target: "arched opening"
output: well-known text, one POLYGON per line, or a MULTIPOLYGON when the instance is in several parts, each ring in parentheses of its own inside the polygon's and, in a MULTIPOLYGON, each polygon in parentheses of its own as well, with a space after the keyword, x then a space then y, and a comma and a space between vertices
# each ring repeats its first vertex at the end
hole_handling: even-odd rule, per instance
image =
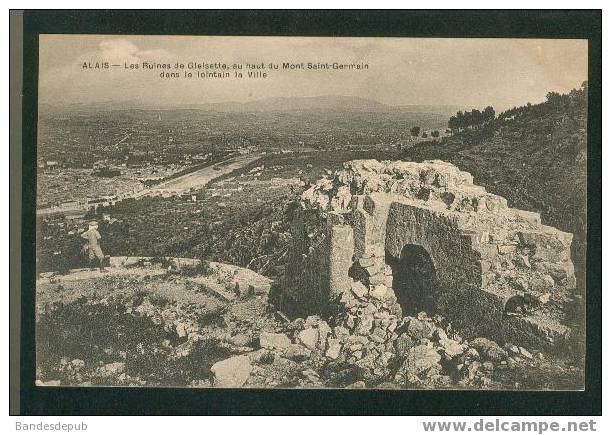
POLYGON ((435 304, 439 285, 435 266, 428 252, 423 247, 418 245, 408 244, 402 249, 400 257, 392 259, 389 262, 393 271, 393 289, 404 315, 413 315, 419 312, 424 311, 430 314, 435 308, 435 304))

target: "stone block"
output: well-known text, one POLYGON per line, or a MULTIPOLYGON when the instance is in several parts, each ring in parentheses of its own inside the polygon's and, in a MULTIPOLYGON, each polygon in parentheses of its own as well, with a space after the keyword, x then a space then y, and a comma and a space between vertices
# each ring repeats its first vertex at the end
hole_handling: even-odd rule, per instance
POLYGON ((378 273, 369 277, 369 284, 375 286, 381 284, 385 284, 387 280, 387 276, 382 273, 378 273))
POLYGON ((308 349, 313 350, 316 348, 319 338, 319 331, 313 328, 309 328, 304 330, 299 333, 297 337, 297 341, 308 349))
POLYGON ((213 375, 213 387, 230 388, 238 388, 243 386, 249 378, 252 368, 250 360, 247 356, 236 356, 220 361, 214 364, 210 369, 213 375))
POLYGON ((329 339, 329 342, 327 352, 326 350, 325 356, 331 359, 337 359, 340 355, 342 347, 340 340, 336 339, 329 339))
POLYGON ((292 343, 286 334, 279 333, 261 332, 259 339, 261 347, 271 349, 278 349, 280 350, 286 348, 292 343))
POLYGON ((525 222, 530 224, 534 226, 538 226, 541 225, 541 219, 539 213, 533 212, 517 209, 512 209, 512 211, 515 215, 519 221, 525 222))

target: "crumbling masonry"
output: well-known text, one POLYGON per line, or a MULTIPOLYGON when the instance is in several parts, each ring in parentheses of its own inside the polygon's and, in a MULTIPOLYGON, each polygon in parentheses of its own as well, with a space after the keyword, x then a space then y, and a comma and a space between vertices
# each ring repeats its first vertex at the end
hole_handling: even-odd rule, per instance
POLYGON ((571 331, 564 323, 565 304, 572 298, 576 284, 570 253, 572 235, 542 224, 539 214, 510 208, 504 198, 487 192, 482 186, 473 185, 473 176, 444 161, 427 161, 420 163, 397 161, 356 160, 349 162, 332 176, 320 180, 303 194, 302 208, 294 217, 294 240, 280 301, 286 312, 297 309, 300 315, 325 313, 344 292, 367 292, 393 305, 395 311, 407 315, 421 310, 441 313, 464 330, 505 340, 519 340, 539 345, 557 344, 567 339, 571 331))

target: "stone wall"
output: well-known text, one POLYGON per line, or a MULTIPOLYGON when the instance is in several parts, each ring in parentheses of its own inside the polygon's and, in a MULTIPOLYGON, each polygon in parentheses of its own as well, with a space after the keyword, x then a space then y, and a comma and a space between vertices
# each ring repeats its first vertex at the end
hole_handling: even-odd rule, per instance
MULTIPOLYGON (((436 310, 475 334, 487 332, 502 339, 515 338, 548 344, 557 343, 569 337, 570 330, 564 323, 565 306, 573 297, 575 278, 570 253, 572 235, 542 224, 538 214, 509 208, 506 200, 474 184, 471 175, 448 163, 440 161, 410 162, 380 162, 371 159, 346 162, 344 169, 318 182, 303 194, 303 213, 316 213, 318 220, 307 228, 302 218, 296 218, 294 231, 295 243, 283 291, 287 299, 299 306, 303 314, 321 313, 332 299, 353 288, 356 280, 380 294, 393 287, 393 270, 407 245, 424 248, 432 261, 438 285, 434 295, 436 310)), ((409 310, 409 301, 403 308, 409 310)))

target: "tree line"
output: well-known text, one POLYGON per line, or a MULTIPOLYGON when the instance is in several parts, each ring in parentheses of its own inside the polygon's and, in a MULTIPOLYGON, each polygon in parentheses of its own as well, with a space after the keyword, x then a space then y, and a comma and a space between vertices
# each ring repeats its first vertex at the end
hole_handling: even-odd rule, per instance
POLYGON ((448 127, 452 132, 459 131, 466 128, 477 128, 482 125, 495 119, 495 112, 493 107, 488 106, 481 111, 476 109, 470 111, 458 111, 455 116, 451 116, 448 122, 448 127))

